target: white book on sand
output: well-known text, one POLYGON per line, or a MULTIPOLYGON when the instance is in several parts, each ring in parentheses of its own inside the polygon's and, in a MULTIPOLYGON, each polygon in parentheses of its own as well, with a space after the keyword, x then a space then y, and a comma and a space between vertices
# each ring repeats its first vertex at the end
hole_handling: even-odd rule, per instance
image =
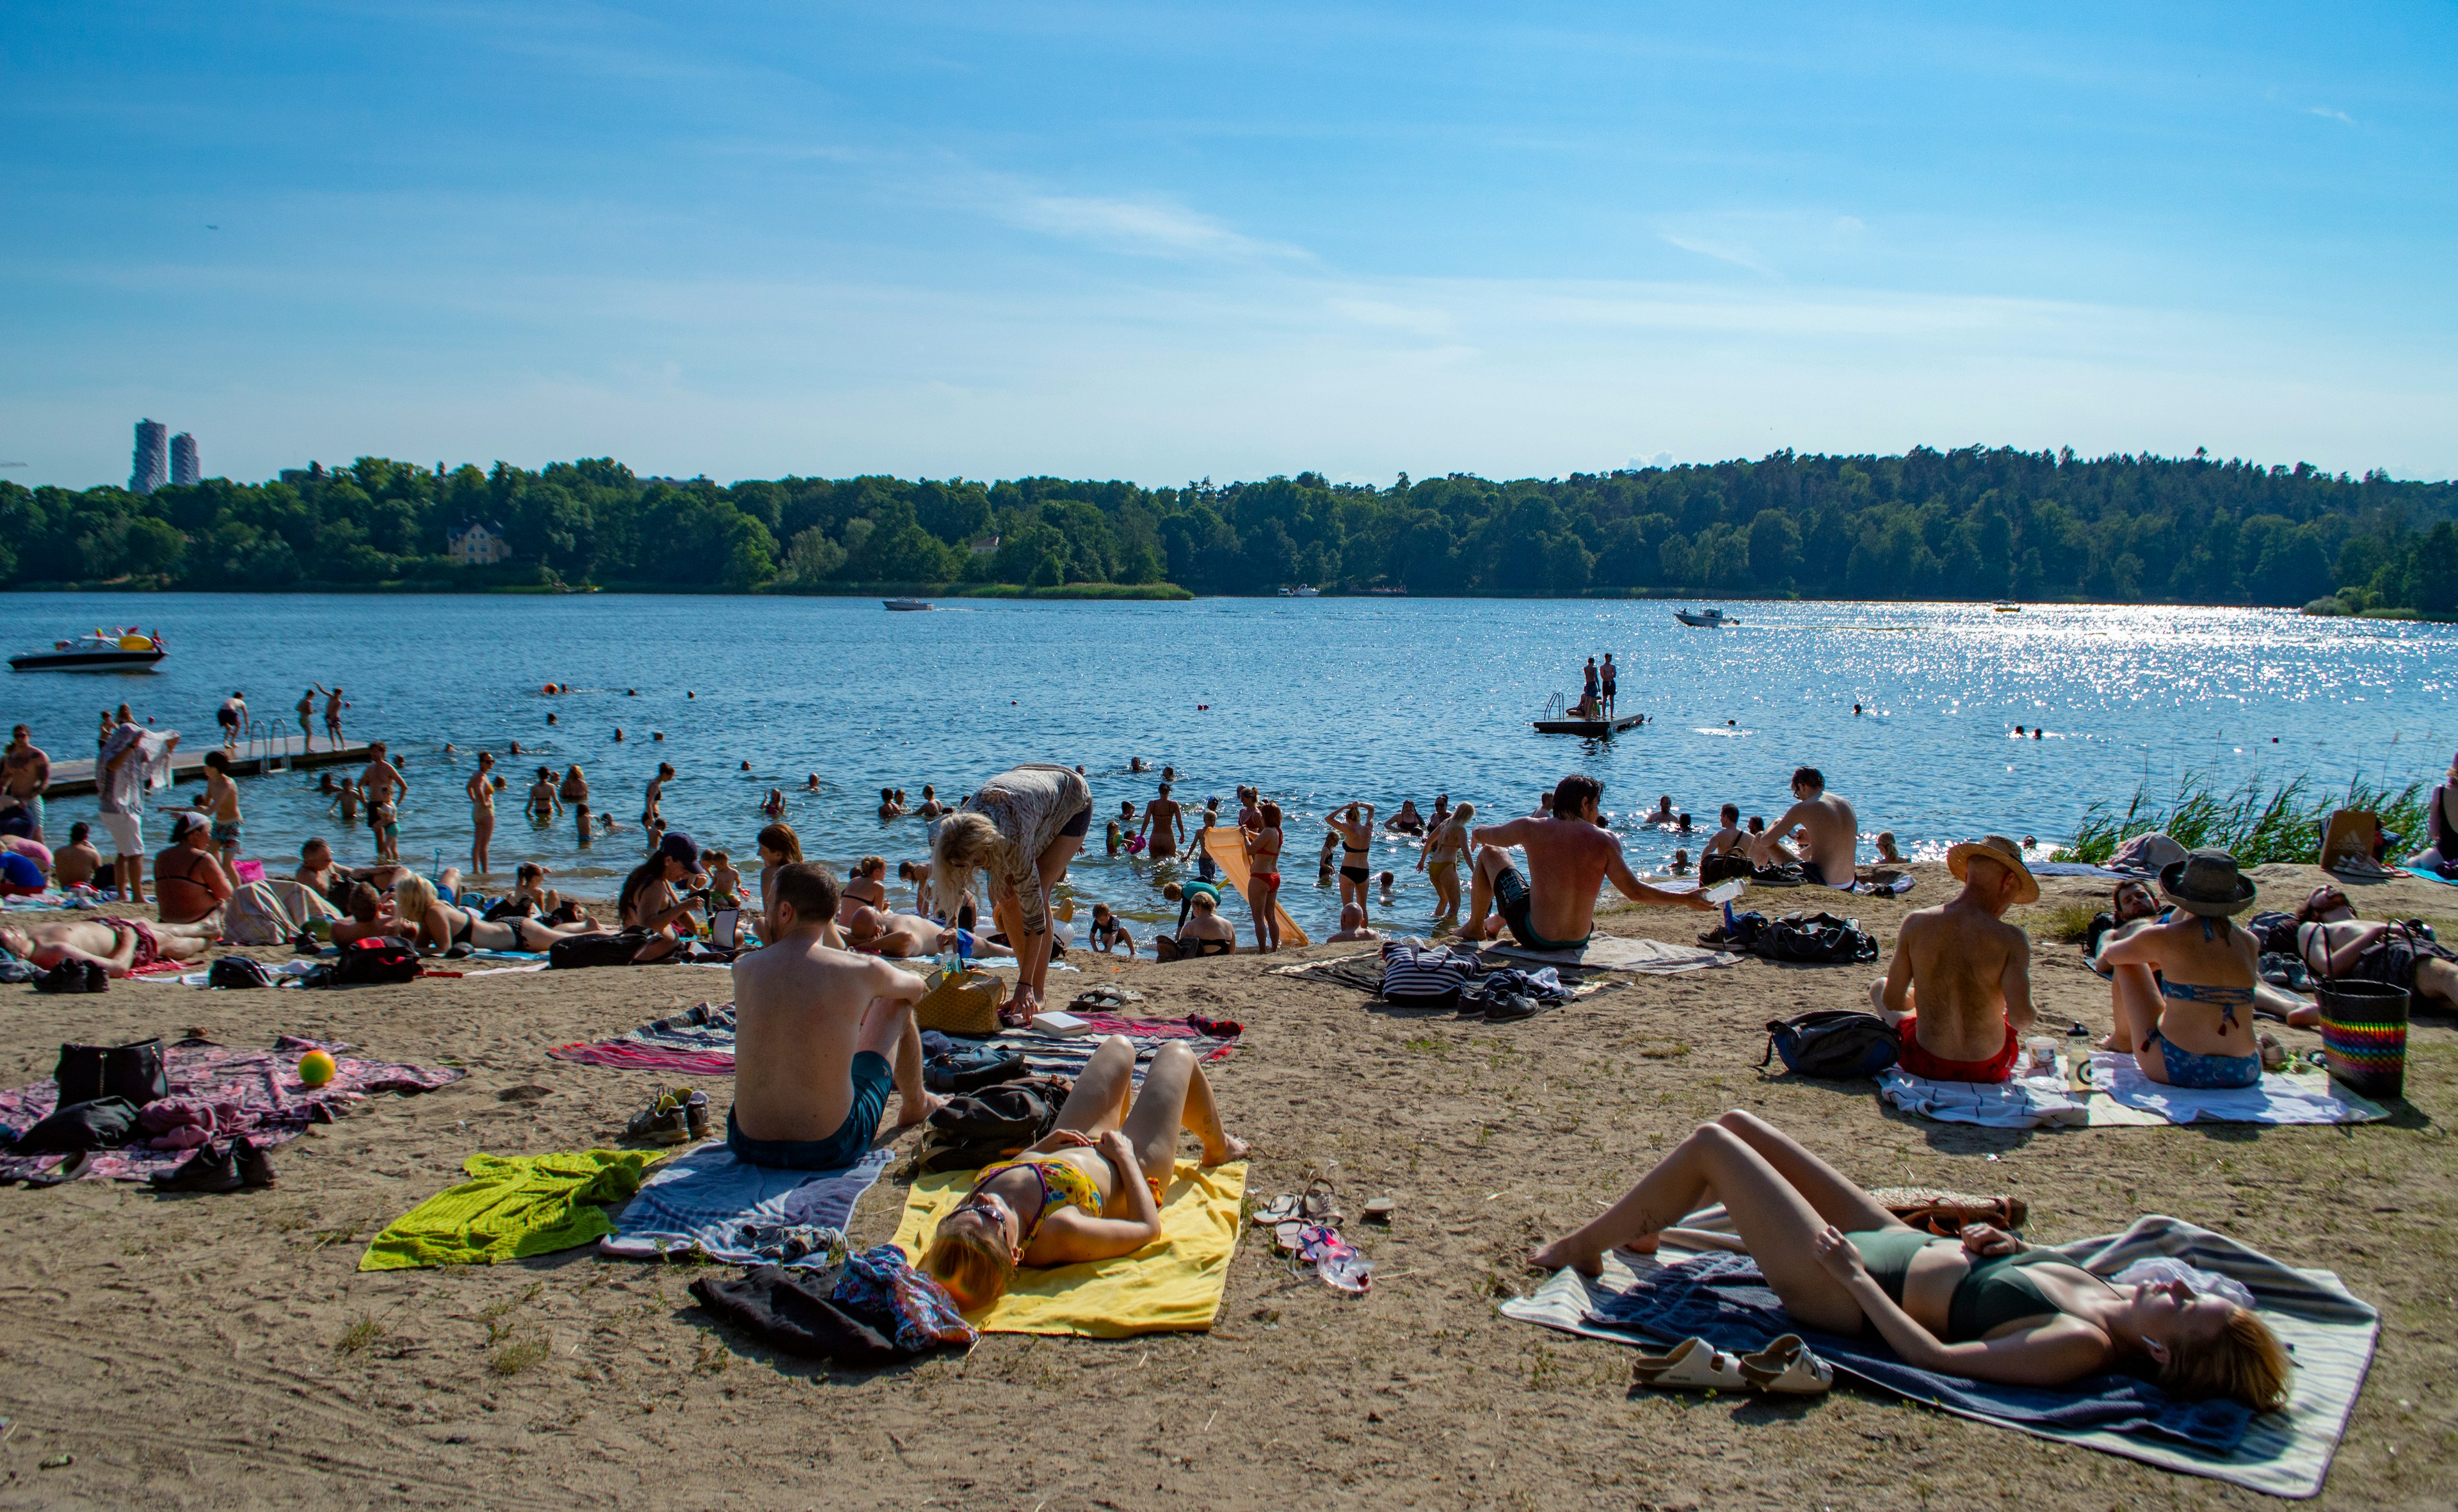
POLYGON ((1033 1015, 1031 1021, 1031 1028, 1043 1034, 1059 1037, 1073 1037, 1093 1033, 1093 1025, 1085 1020, 1070 1013, 1053 1010, 1033 1015))

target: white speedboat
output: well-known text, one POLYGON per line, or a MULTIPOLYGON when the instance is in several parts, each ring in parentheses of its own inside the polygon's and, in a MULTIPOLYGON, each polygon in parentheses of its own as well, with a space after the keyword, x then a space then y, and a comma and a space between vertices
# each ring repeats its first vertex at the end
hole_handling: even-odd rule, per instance
POLYGON ((56 641, 52 649, 19 654, 9 660, 12 672, 63 671, 150 671, 167 654, 158 634, 146 634, 133 627, 108 632, 97 630, 80 637, 56 641))
POLYGON ((1285 598, 1312 598, 1320 596, 1320 590, 1306 585, 1299 585, 1294 587, 1282 587, 1279 591, 1279 596, 1285 598))
POLYGON ((932 610, 933 605, 927 601, 908 598, 891 598, 883 600, 885 610, 892 611, 923 611, 932 610))
POLYGON ((1737 627, 1741 622, 1726 616, 1719 608, 1711 608, 1696 613, 1685 611, 1676 611, 1676 617, 1683 624, 1698 628, 1715 628, 1737 627))

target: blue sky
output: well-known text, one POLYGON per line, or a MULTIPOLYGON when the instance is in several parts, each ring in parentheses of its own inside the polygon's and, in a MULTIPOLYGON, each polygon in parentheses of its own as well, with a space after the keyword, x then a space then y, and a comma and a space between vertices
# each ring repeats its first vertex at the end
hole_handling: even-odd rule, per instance
POLYGON ((2450 107, 2458 16, 2447 4, 2064 8, 1153 5, 51 4, 18 0, 0 22, 0 169, 10 210, 0 266, 0 457, 22 483, 121 482, 140 413, 198 434, 207 472, 254 479, 313 457, 541 462, 611 453, 647 473, 1122 476, 1155 484, 1281 473, 1557 475, 1655 459, 1980 445, 2215 453, 2443 479, 2458 471, 2458 115, 2450 107))

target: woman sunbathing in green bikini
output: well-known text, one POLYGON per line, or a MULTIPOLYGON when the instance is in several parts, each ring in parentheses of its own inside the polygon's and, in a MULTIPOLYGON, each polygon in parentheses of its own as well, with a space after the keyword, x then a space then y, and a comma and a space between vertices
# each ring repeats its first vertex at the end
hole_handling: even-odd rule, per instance
POLYGON ((1019 1265, 1046 1267, 1117 1257, 1143 1248, 1160 1235, 1159 1202, 1174 1168, 1181 1127, 1203 1143, 1202 1165, 1214 1166, 1243 1157, 1248 1147, 1224 1132, 1211 1089, 1192 1051, 1182 1045, 1166 1045, 1150 1064, 1140 1091, 1133 1087, 1135 1048, 1124 1036, 1111 1036, 1094 1051, 1061 1108, 1054 1131, 1017 1158, 983 1169, 965 1201, 943 1218, 923 1258, 923 1269, 942 1283, 966 1313, 989 1307, 1006 1293, 1019 1265))
POLYGON ((2258 1411, 2277 1410, 2287 1400, 2290 1361, 2284 1349, 2260 1317, 2221 1296, 2198 1295, 2182 1282, 2117 1286, 1986 1225, 1967 1225, 1960 1239, 1938 1239, 1907 1227, 1840 1173, 1763 1120, 1738 1109, 1698 1129, 1605 1213, 1574 1232, 1531 1253, 1531 1265, 1596 1274, 1608 1248, 1654 1251, 1660 1233, 1704 1204, 1720 1201, 1785 1311, 1808 1328, 1849 1336, 1873 1329, 1909 1366, 1979 1380, 2053 1388, 2114 1370, 2139 1369, 2171 1394, 2189 1398, 2229 1397, 2258 1411))

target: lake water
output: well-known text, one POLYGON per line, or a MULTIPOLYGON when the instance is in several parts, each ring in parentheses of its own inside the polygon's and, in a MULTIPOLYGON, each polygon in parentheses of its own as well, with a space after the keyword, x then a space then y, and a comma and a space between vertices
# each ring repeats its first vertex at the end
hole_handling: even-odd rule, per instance
MULTIPOLYGON (((0 718, 29 722, 56 760, 91 756, 97 712, 125 698, 198 753, 216 742, 219 700, 243 688, 255 714, 281 724, 310 679, 347 688, 351 738, 384 737, 407 757, 403 856, 467 863, 466 778, 474 751, 494 749, 509 779, 493 851, 500 870, 537 858, 581 892, 606 893, 639 855, 637 826, 582 851, 566 824, 535 831, 519 811, 534 765, 581 763, 600 806, 629 824, 659 759, 678 768, 664 803, 671 823, 755 866, 760 798, 778 785, 812 856, 919 858, 927 846, 921 820, 876 821, 877 789, 934 784, 950 798, 1016 761, 1083 764, 1099 818, 1153 796, 1156 775, 1127 775, 1130 756, 1176 764, 1189 806, 1253 781, 1289 808, 1286 905, 1318 937, 1330 926, 1335 895, 1312 885, 1321 813, 1346 799, 1473 799, 1486 816, 1521 814, 1566 771, 1599 777, 1635 864, 1662 862, 1672 840, 1628 822, 1664 793, 1702 821, 1693 854, 1723 800, 1773 818, 1796 764, 1819 765, 1871 833, 1888 827, 1912 850, 1988 831, 2051 839, 2068 832, 2088 802, 2198 771, 2228 782, 2252 773, 2406 781, 2438 776, 2458 742, 2458 627, 2315 618, 2264 611, 1872 604, 1734 604, 1739 629, 1687 630, 1662 602, 1216 598, 1171 604, 954 601, 930 613, 886 613, 875 599, 782 598, 13 594, 8 599, 30 648, 104 622, 159 628, 172 653, 151 675, 13 674, 0 682, 0 718), (1605 744, 1534 734, 1528 725, 1552 694, 1577 694, 1579 662, 1609 650, 1621 667, 1620 706, 1652 721, 1605 744), (822 793, 792 791, 816 771, 822 793)), ((345 862, 371 858, 366 833, 328 818, 312 772, 242 780, 249 853, 287 858, 308 834, 331 836, 345 862)), ((1159 905, 1154 866, 1103 856, 1098 821, 1072 876, 1078 895, 1139 912, 1159 905)), ((1401 874, 1397 922, 1430 913, 1411 843, 1380 841, 1374 863, 1401 874)), ((51 833, 94 814, 91 797, 56 801, 51 833)))

